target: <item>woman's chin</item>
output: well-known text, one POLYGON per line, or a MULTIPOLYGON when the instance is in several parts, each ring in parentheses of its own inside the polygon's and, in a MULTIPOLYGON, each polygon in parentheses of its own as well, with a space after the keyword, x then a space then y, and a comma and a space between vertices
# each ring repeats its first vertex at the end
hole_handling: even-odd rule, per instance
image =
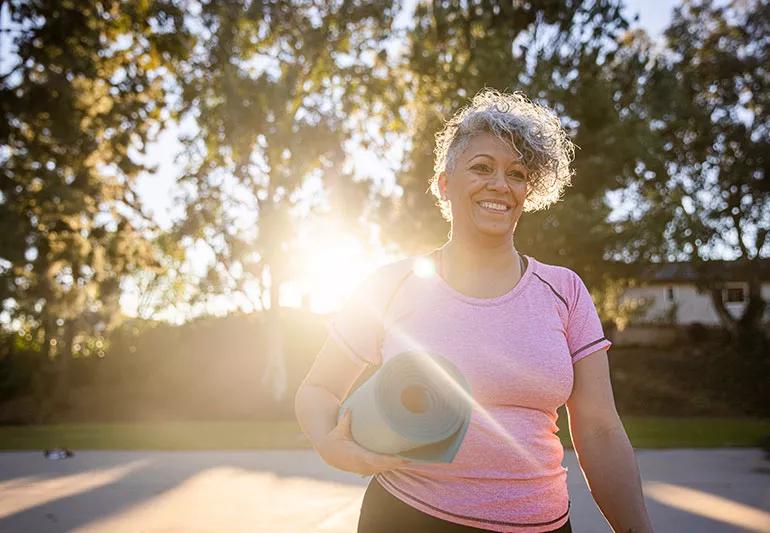
POLYGON ((507 237, 512 235, 514 227, 512 227, 508 224, 490 224, 477 224, 476 227, 477 232, 483 235, 490 237, 507 237))

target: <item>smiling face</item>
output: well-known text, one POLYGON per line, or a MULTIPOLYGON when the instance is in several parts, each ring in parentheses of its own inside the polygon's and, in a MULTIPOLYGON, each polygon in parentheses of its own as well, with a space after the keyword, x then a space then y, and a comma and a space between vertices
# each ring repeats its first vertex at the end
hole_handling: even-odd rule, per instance
POLYGON ((452 220, 452 234, 466 237, 511 237, 522 212, 526 197, 529 173, 527 168, 520 161, 519 155, 507 145, 491 133, 481 133, 474 136, 456 161, 455 168, 451 174, 442 173, 439 177, 439 189, 451 204, 452 220))

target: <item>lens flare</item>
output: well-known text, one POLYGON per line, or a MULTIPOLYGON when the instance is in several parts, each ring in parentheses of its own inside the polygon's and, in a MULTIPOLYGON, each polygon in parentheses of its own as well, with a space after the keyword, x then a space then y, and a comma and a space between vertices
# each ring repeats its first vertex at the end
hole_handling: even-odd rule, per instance
POLYGON ((424 278, 430 278, 436 274, 436 268, 435 264, 431 259, 424 257, 419 257, 414 260, 413 265, 413 272, 417 277, 424 278))
MULTIPOLYGON (((538 464, 535 456, 515 439, 498 421, 443 369, 440 365, 430 358, 423 358, 420 364, 426 365, 424 371, 428 373, 438 373, 452 390, 468 401, 472 407, 503 441, 514 450, 517 455, 532 464, 538 464)), ((392 324, 387 331, 395 336, 407 348, 403 351, 431 352, 400 328, 392 324)), ((381 310, 371 310, 381 314, 381 310)))

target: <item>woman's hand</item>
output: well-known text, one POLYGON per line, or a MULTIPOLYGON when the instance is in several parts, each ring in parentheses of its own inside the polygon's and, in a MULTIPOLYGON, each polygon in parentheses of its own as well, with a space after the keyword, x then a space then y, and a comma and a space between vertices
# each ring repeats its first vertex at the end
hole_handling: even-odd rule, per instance
POLYGON ((336 468, 362 475, 369 475, 402 467, 410 463, 410 461, 396 456, 376 453, 362 447, 353 440, 350 427, 351 421, 351 414, 348 408, 338 422, 337 426, 315 445, 319 454, 326 463, 336 468))

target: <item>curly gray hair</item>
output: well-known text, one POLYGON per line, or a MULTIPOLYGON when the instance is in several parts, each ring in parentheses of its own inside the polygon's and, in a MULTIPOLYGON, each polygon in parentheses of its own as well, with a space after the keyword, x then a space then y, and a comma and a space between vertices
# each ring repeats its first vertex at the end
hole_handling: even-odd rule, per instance
POLYGON ((449 202, 441 199, 438 181, 439 174, 445 171, 450 175, 454 172, 458 157, 465 149, 474 136, 483 132, 491 133, 508 145, 518 154, 529 171, 528 192, 524 207, 525 212, 545 209, 559 200, 565 188, 570 185, 573 172, 569 165, 574 158, 574 146, 553 111, 532 102, 522 92, 502 93, 486 87, 474 96, 470 105, 459 110, 436 135, 434 174, 431 179, 430 188, 437 200, 443 216, 448 221, 452 220, 449 202))

